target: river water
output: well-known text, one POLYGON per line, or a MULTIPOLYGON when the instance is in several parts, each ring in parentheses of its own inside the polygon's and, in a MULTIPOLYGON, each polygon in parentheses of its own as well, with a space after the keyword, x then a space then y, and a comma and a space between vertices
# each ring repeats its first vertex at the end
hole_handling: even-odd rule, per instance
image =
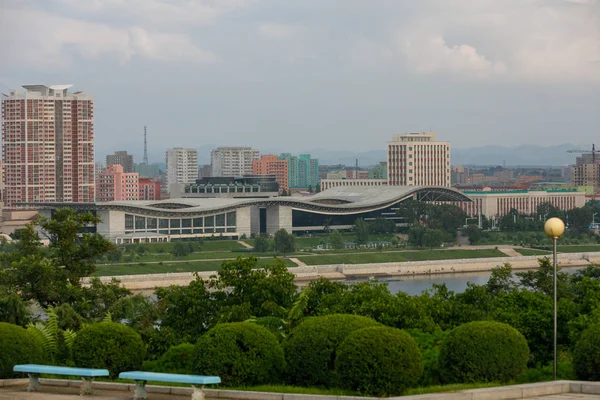
MULTIPOLYGON (((440 284, 445 283, 448 289, 457 293, 463 292, 467 287, 468 282, 480 285, 486 284, 492 272, 483 272, 459 273, 447 274, 423 275, 404 277, 400 279, 378 279, 378 281, 387 283, 389 290, 393 293, 404 292, 410 295, 416 295, 420 294, 425 290, 431 289, 433 284, 440 284)), ((574 273, 583 267, 573 267, 571 268, 562 268, 561 272, 574 273)), ((346 280, 347 283, 359 282, 365 280, 346 280)))

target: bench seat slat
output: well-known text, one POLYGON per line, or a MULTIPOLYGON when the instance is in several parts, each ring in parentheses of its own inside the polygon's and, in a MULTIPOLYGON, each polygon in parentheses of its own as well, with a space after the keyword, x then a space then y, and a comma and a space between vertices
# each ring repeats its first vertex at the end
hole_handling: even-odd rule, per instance
POLYGON ((18 372, 42 374, 66 375, 73 376, 90 377, 109 376, 109 371, 106 369, 78 368, 54 366, 50 365, 26 364, 21 365, 16 365, 13 367, 13 371, 18 372))
POLYGON ((130 371, 128 372, 123 372, 119 374, 119 378, 124 379, 130 379, 140 381, 175 382, 179 383, 198 384, 202 385, 207 384, 214 384, 221 383, 220 377, 216 376, 207 376, 191 375, 177 374, 161 373, 138 371, 130 371))

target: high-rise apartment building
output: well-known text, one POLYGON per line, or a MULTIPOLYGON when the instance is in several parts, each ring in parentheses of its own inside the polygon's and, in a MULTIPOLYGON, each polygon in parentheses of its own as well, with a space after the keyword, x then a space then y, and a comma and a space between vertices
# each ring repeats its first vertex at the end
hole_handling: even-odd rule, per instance
POLYGON ((253 174, 268 175, 275 175, 277 183, 279 184, 280 191, 284 190, 287 192, 289 188, 288 179, 288 160, 281 160, 275 155, 264 155, 258 160, 253 160, 252 171, 253 174))
POLYGON ((161 187, 160 182, 158 182, 148 178, 139 178, 139 200, 161 200, 161 187))
POLYGON ((101 172, 96 183, 97 191, 96 197, 98 202, 139 200, 139 177, 138 173, 131 172, 127 173, 121 165, 117 164, 113 164, 108 166, 105 170, 101 172))
POLYGON ((259 150, 249 147, 219 147, 211 152, 212 177, 241 177, 247 174, 251 174, 253 161, 260 158, 259 150))
POLYGON ((435 185, 440 186, 451 186, 450 161, 450 142, 437 142, 435 132, 400 134, 393 135, 392 141, 387 144, 388 185, 419 186, 435 185))
POLYGON ((114 154, 106 156, 106 166, 115 165, 121 165, 125 173, 135 172, 134 169, 133 155, 128 154, 127 151, 115 151, 114 154))
POLYGON ((173 148, 166 151, 166 163, 167 187, 170 188, 174 184, 185 184, 194 183, 198 177, 198 157, 197 150, 193 149, 173 148))
POLYGON ((310 188, 315 189, 319 187, 319 168, 318 159, 312 158, 310 154, 301 154, 298 156, 292 155, 289 153, 282 153, 279 157, 280 160, 287 160, 288 164, 288 184, 290 188, 303 188, 305 189, 310 188))
POLYGON ((95 190, 93 103, 92 97, 80 91, 69 93, 68 89, 73 85, 23 85, 24 92, 12 90, 2 96, 2 116, 3 120, 2 137, 2 156, 5 167, 6 185, 5 204, 10 207, 19 202, 94 202, 95 190))

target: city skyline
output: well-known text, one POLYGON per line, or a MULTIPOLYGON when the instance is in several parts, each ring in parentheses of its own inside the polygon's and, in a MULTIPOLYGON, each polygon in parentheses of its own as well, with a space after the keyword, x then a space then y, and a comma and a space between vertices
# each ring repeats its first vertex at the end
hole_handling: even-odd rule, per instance
POLYGON ((286 2, 285 6, 272 1, 177 2, 147 1, 82 3, 69 0, 3 2, 0 44, 6 57, 0 68, 0 91, 4 93, 29 82, 74 83, 74 89, 93 94, 97 101, 96 124, 98 154, 121 148, 139 153, 128 145, 140 142, 143 126, 148 124, 150 148, 193 147, 209 143, 219 146, 250 146, 269 151, 274 145, 284 144, 301 153, 317 148, 337 148, 350 151, 382 148, 372 143, 385 143, 392 134, 436 130, 457 148, 496 145, 592 143, 600 127, 597 111, 600 100, 600 29, 597 23, 600 13, 599 0, 513 1, 502 2, 463 0, 450 6, 438 1, 398 2, 391 1, 328 3, 309 1, 286 2))

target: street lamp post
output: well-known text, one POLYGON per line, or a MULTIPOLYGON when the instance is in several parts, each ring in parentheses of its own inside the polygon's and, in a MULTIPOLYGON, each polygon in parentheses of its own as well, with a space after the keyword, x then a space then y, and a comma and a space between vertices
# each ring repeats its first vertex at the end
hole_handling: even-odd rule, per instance
POLYGON ((546 221, 544 228, 546 233, 553 241, 553 269, 554 273, 553 282, 554 324, 553 337, 553 350, 554 354, 553 361, 553 379, 556 380, 557 370, 557 243, 558 239, 564 232, 565 226, 562 220, 558 218, 551 218, 546 221))

